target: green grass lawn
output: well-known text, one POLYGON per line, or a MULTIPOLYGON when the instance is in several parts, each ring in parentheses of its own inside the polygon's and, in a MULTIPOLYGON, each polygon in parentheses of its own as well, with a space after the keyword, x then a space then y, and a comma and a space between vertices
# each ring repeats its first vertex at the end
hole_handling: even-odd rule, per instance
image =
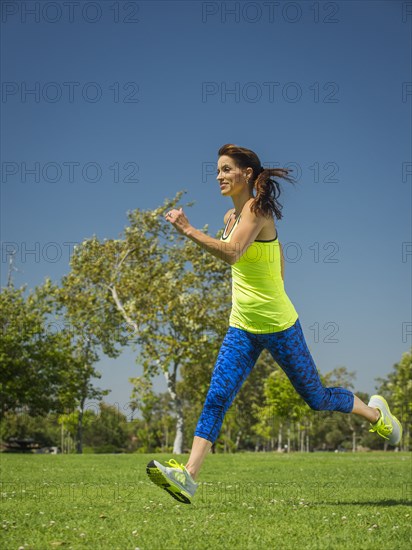
POLYGON ((141 550, 230 548, 251 549, 332 549, 371 550, 411 548, 412 457, 410 453, 376 452, 363 454, 341 453, 319 453, 280 455, 273 453, 250 453, 209 455, 200 476, 200 485, 192 505, 180 504, 148 480, 145 471, 146 463, 155 456, 159 460, 170 459, 171 455, 1 455, 1 529, 0 548, 7 550, 30 549, 43 550, 52 548, 141 550))

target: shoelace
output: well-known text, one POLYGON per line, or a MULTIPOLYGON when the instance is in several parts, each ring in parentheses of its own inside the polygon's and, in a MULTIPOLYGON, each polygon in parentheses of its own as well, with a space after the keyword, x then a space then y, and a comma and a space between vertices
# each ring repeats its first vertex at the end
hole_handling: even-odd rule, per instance
POLYGON ((170 466, 178 471, 173 473, 173 475, 176 480, 183 485, 186 485, 187 482, 186 471, 183 464, 178 464, 178 462, 174 459, 170 460, 165 463, 170 465, 170 466))
POLYGON ((376 432, 376 431, 384 438, 388 440, 390 438, 386 436, 391 434, 393 430, 393 426, 390 424, 385 424, 382 417, 381 417, 376 425, 372 427, 369 431, 370 432, 376 432))
POLYGON ((166 461, 166 464, 168 464, 173 468, 177 468, 181 470, 184 470, 184 465, 182 464, 178 464, 178 462, 174 459, 170 459, 172 460, 166 461))

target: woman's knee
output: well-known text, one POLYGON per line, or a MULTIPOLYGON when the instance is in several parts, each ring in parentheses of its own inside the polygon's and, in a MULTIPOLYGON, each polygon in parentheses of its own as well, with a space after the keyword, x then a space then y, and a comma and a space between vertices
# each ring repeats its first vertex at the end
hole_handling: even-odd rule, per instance
POLYGON ((318 411, 327 410, 330 399, 329 392, 328 394, 327 388, 323 388, 323 390, 319 392, 313 393, 304 398, 309 407, 313 410, 318 411))

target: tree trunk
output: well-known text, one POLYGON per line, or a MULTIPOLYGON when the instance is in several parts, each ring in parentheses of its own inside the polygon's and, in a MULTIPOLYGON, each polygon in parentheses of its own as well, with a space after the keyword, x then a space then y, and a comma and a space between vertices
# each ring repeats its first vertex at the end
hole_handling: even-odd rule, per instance
POLYGON ((352 452, 356 452, 357 450, 356 438, 357 438, 356 430, 354 429, 353 428, 352 437, 352 452))
POLYGON ((175 403, 176 419, 176 433, 173 446, 173 454, 183 454, 183 444, 184 424, 183 413, 181 404, 180 400, 176 399, 175 403))
POLYGON ((173 373, 171 375, 168 371, 164 371, 164 375, 166 379, 168 391, 171 397, 175 412, 176 416, 176 433, 174 441, 173 450, 173 454, 183 454, 183 445, 184 423, 182 405, 181 401, 177 398, 176 389, 176 377, 178 365, 176 362, 174 365, 173 373))
POLYGON ((289 454, 290 450, 290 427, 288 427, 287 434, 287 451, 289 454))
POLYGON ((62 421, 61 426, 61 453, 64 454, 64 424, 62 421))
POLYGON ((405 430, 404 435, 401 441, 400 446, 400 450, 403 451, 409 451, 410 433, 409 425, 406 421, 405 424, 405 430))
POLYGON ((238 450, 240 443, 242 432, 240 429, 237 435, 235 445, 235 449, 238 450))
POLYGON ((282 452, 282 429, 283 425, 281 422, 279 426, 278 437, 278 445, 277 450, 278 452, 282 452))
POLYGON ((80 405, 80 409, 79 412, 77 425, 76 442, 76 453, 78 454, 82 454, 83 425, 83 418, 84 412, 85 398, 82 398, 80 405))
POLYGON ((77 427, 76 440, 76 453, 78 454, 82 454, 82 445, 83 425, 82 427, 83 411, 81 410, 79 411, 77 427))
POLYGON ((165 449, 164 449, 166 453, 169 443, 169 436, 168 427, 166 424, 165 433, 165 449))
MULTIPOLYGON (((173 373, 171 374, 166 370, 163 371, 167 384, 168 391, 171 397, 176 417, 176 433, 173 448, 173 454, 183 454, 183 445, 184 425, 182 405, 181 401, 177 399, 176 390, 176 376, 178 367, 178 363, 175 363, 173 367, 173 373)), ((136 322, 128 315, 119 298, 116 287, 113 285, 105 285, 110 291, 117 307, 123 317, 130 326, 134 328, 135 334, 138 334, 139 328, 136 322)), ((134 249, 129 249, 126 253, 119 264, 118 269, 119 271, 121 265, 126 258, 134 249)))
POLYGON ((224 442, 224 453, 226 453, 230 451, 230 447, 228 443, 231 439, 231 431, 229 426, 226 431, 224 442))

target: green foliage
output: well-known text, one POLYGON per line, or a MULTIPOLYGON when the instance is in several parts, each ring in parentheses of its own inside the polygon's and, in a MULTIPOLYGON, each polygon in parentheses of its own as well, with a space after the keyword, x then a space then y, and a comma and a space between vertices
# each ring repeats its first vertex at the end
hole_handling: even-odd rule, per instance
MULTIPOLYGON (((139 452, 165 452, 172 449, 173 440, 175 433, 175 418, 173 405, 171 397, 169 393, 155 394, 152 390, 150 385, 145 385, 144 390, 140 385, 141 389, 138 396, 135 391, 136 404, 136 408, 140 413, 142 417, 133 421, 134 444, 139 452)), ((133 381, 137 384, 137 379, 133 381)))
POLYGON ((93 412, 89 412, 88 418, 83 428, 84 432, 83 436, 85 445, 93 448, 95 452, 120 452, 128 450, 130 446, 130 429, 128 425, 126 416, 115 407, 104 403, 99 403, 99 412, 97 415, 93 412))
POLYGON ((44 414, 50 411, 61 411, 65 405, 73 405, 73 399, 63 397, 68 374, 75 365, 76 361, 70 335, 66 330, 55 332, 50 330, 50 317, 54 310, 55 288, 48 279, 41 287, 37 287, 24 298, 25 287, 17 289, 11 286, 2 289, 0 293, 0 324, 2 336, 0 340, 0 397, 2 405, 1 412, 3 416, 6 412, 24 408, 27 413, 34 415, 44 414))
POLYGON ((58 415, 54 414, 39 416, 32 416, 26 413, 22 412, 17 413, 8 411, 4 416, 0 425, 0 440, 7 441, 13 438, 20 440, 28 439, 32 439, 42 447, 60 446, 60 428, 58 422, 58 415))
MULTIPOLYGON (((190 449, 193 433, 207 393, 214 364, 227 327, 231 296, 230 267, 177 233, 164 218, 164 212, 179 205, 183 195, 182 191, 156 209, 128 211, 128 223, 119 239, 99 239, 95 234, 74 249, 69 270, 58 288, 48 279, 24 297, 25 289, 3 288, 0 294, 0 324, 2 331, 0 346, 0 395, 5 422, 1 437, 30 433, 45 441, 57 442, 57 412, 64 435, 81 451, 83 440, 88 450, 136 450, 143 452, 190 449), (136 361, 143 370, 142 376, 132 378, 134 411, 138 417, 129 423, 103 403, 98 414, 85 410, 87 400, 99 400, 109 392, 94 386, 100 375, 95 368, 99 351, 116 358, 127 344, 137 350, 136 361), (161 373, 165 376, 169 393, 157 395, 153 392, 152 378, 161 373), (19 419, 18 410, 34 421, 24 425, 19 419)), ((295 391, 286 376, 269 355, 264 351, 226 416, 215 449, 227 451, 282 448, 286 441, 292 450, 322 448, 330 450, 340 446, 354 449, 361 445, 371 448, 383 448, 383 442, 368 432, 368 423, 360 417, 310 409, 295 391)), ((404 427, 403 449, 409 449, 412 412, 411 352, 404 354, 387 378, 380 380, 379 393, 385 395, 404 427)), ((341 366, 321 378, 325 385, 353 388, 354 373, 341 366)), ((370 397, 366 394, 360 398, 367 402, 370 397)))
MULTIPOLYGON (((254 431, 264 440, 273 440, 275 437, 280 439, 282 430, 289 432, 294 423, 299 423, 304 419, 308 422, 313 417, 313 412, 294 389, 288 378, 281 368, 272 361, 274 368, 265 381, 261 400, 256 402, 254 406, 258 421, 254 427, 254 431), (276 436, 273 431, 274 426, 277 430, 276 436)), ((289 437, 286 444, 290 445, 289 437)))
MULTIPOLYGON (((91 410, 84 411, 82 420, 83 430, 83 442, 89 452, 107 453, 116 452, 126 452, 135 450, 136 444, 134 437, 137 428, 136 423, 127 421, 127 417, 115 407, 102 402, 99 406, 98 412, 91 410)), ((56 446, 61 447, 61 441, 70 438, 72 443, 75 439, 77 434, 80 411, 76 410, 62 415, 52 414, 35 417, 22 413, 7 412, 1 424, 0 437, 4 442, 12 438, 23 439, 27 438, 32 439, 41 446, 56 446)), ((66 447, 74 449, 74 447, 66 443, 66 447)))
POLYGON ((163 219, 165 212, 176 206, 182 197, 182 191, 172 199, 166 199, 163 205, 153 210, 136 209, 128 212, 128 224, 120 239, 105 239, 101 241, 95 236, 86 240, 75 250, 71 260, 71 272, 64 279, 59 298, 78 337, 79 356, 83 358, 84 365, 90 365, 95 361, 94 349, 101 344, 103 352, 115 356, 118 352, 116 345, 131 345, 139 350, 137 361, 143 368, 143 377, 131 379, 137 385, 134 393, 139 394, 142 378, 149 384, 153 376, 163 373, 166 379, 177 424, 176 437, 182 436, 183 422, 182 409, 185 396, 178 391, 177 384, 179 369, 185 369, 194 375, 204 371, 216 352, 224 330, 230 307, 230 282, 227 277, 228 267, 221 261, 202 251, 192 243, 176 233, 175 229, 163 219))
MULTIPOLYGON (((312 411, 295 391, 283 371, 279 368, 267 377, 264 388, 264 397, 261 404, 254 405, 258 421, 251 427, 258 437, 265 442, 264 446, 273 448, 273 439, 282 438, 284 446, 287 437, 292 450, 314 449, 333 450, 339 448, 354 450, 360 448, 385 449, 385 441, 368 432, 370 425, 363 417, 351 414, 341 414, 331 411, 312 411)), ((404 432, 402 447, 405 451, 409 448, 410 430, 410 401, 407 401, 409 389, 406 380, 410 371, 410 355, 404 354, 400 364, 395 365, 395 372, 389 375, 379 392, 385 395, 391 405, 391 409, 403 424, 404 432), (392 394, 391 388, 398 388, 398 394, 392 394), (402 379, 405 391, 399 390, 402 379)), ((345 367, 338 367, 320 378, 325 386, 346 387, 353 390, 354 372, 348 372, 345 367)), ((370 396, 361 392, 356 392, 359 398, 367 404, 370 396)))
MULTIPOLYGON (((246 449, 249 450, 254 450, 258 447, 261 439, 265 439, 267 434, 270 441, 270 429, 273 424, 270 424, 269 432, 264 434, 259 433, 259 429, 254 429, 258 426, 264 426, 259 422, 261 414, 263 415, 268 411, 262 411, 261 407, 264 397, 264 389, 267 380, 277 366, 268 352, 264 350, 258 360, 239 392, 227 413, 222 426, 222 434, 230 433, 234 444, 230 446, 226 435, 223 445, 223 449, 230 447, 234 450, 246 449), (253 437, 256 433, 258 437, 253 437)), ((222 439, 219 435, 217 449, 222 448, 220 441, 222 439)))
POLYGON ((402 444, 403 450, 408 450, 411 445, 411 433, 410 433, 412 421, 412 348, 407 352, 403 353, 401 360, 393 366, 393 371, 389 373, 387 377, 377 379, 379 384, 378 393, 383 395, 390 402, 391 410, 403 425, 404 432, 402 444))

